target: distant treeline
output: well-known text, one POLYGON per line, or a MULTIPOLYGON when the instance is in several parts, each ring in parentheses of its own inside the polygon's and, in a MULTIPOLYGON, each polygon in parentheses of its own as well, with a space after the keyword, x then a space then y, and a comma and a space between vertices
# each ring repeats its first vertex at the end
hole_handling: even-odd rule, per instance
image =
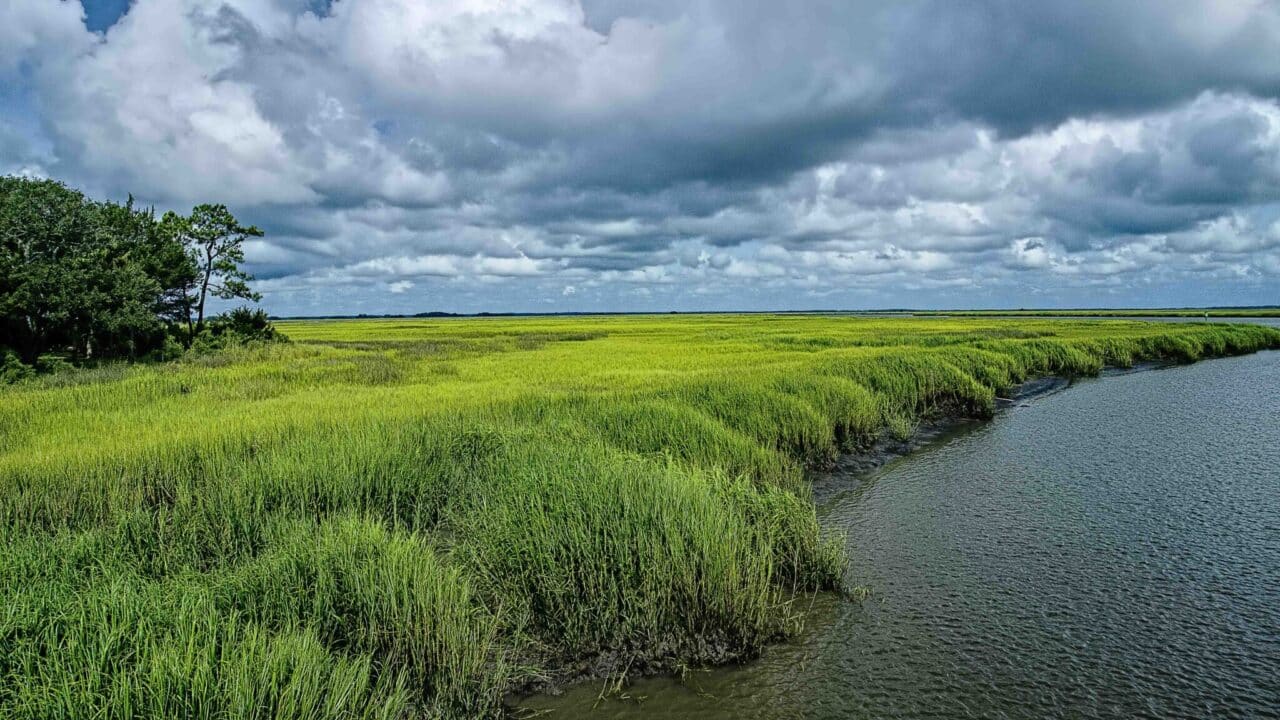
POLYGON ((137 208, 132 198, 123 204, 92 199, 58 181, 0 176, 0 361, 33 365, 48 353, 73 362, 107 359, 173 356, 198 342, 216 342, 220 336, 236 333, 269 338, 274 334, 265 312, 240 309, 216 318, 205 317, 208 298, 258 300, 248 284, 253 278, 241 270, 244 240, 264 234, 257 227, 240 225, 225 205, 198 205, 187 217, 169 211, 158 218, 153 208, 137 208))
POLYGON ((1165 317, 1192 318, 1209 316, 1223 318, 1241 318, 1280 317, 1280 306, 1215 306, 1195 308, 1117 308, 970 310, 911 311, 911 314, 923 316, 987 317, 994 316, 1029 317, 1069 317, 1122 318, 1165 317))

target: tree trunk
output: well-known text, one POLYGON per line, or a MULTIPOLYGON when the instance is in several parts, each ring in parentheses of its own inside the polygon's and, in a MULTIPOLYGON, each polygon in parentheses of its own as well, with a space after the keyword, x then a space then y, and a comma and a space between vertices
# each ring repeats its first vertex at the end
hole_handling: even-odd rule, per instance
POLYGON ((206 262, 203 271, 203 278, 200 291, 197 312, 197 320, 195 330, 197 333, 203 329, 204 325, 204 313, 207 294, 211 279, 213 268, 214 254, 212 248, 206 248, 206 262))
POLYGON ((204 314, 205 302, 207 291, 208 282, 206 281, 202 286, 197 311, 197 319, 195 329, 197 333, 203 329, 204 325, 204 314))

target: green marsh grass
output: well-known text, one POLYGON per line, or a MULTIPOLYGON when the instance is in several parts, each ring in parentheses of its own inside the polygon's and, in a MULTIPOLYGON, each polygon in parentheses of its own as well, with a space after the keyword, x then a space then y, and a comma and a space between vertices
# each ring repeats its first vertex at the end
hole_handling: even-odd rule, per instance
POLYGON ((286 322, 282 328, 295 342, 163 365, 109 368, 32 380, 0 389, 0 672, 0 716, 19 718, 460 718, 498 715, 507 692, 577 675, 658 670, 750 657, 766 643, 797 631, 807 593, 839 587, 843 564, 839 539, 822 536, 803 471, 937 415, 990 416, 997 394, 1028 378, 1048 374, 1084 375, 1149 359, 1192 360, 1280 347, 1280 331, 1257 326, 980 319, 892 319, 755 315, 286 322))

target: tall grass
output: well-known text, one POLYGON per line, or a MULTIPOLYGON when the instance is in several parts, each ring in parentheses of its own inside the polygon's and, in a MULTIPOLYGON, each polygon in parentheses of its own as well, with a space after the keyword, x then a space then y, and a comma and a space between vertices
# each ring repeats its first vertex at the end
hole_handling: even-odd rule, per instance
POLYGON ((905 436, 921 418, 937 414, 990 415, 996 394, 1033 375, 1097 373, 1102 366, 1162 358, 1182 361, 1280 347, 1280 331, 1255 326, 972 319, 867 319, 766 315, 287 323, 295 343, 172 364, 41 378, 0 390, 0 642, 0 717, 374 718, 491 716, 500 712, 505 693, 547 679, 622 667, 657 669, 747 657, 798 628, 802 594, 838 586, 842 568, 840 544, 820 533, 802 470, 891 433, 905 436))

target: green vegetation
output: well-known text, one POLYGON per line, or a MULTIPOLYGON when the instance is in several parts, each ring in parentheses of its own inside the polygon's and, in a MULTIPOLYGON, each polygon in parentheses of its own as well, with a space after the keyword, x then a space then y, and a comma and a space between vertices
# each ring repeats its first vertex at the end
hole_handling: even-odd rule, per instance
POLYGON ((1194 359, 1280 347, 1280 330, 1238 325, 739 315, 716 316, 282 322, 294 343, 241 347, 158 365, 121 365, 29 378, 0 389, 0 642, 0 717, 346 718, 473 717, 499 713, 505 693, 543 680, 624 668, 636 672, 747 657, 799 627, 805 593, 838 587, 842 566, 839 540, 821 536, 802 471, 888 432, 906 434, 928 414, 991 415, 996 393, 1032 375, 1085 374, 1150 358, 1194 359))
POLYGON ((1060 309, 970 310, 936 311, 911 311, 914 316, 943 316, 966 317, 1001 316, 1024 317, 1088 317, 1111 318, 1169 317, 1186 318, 1249 318, 1280 317, 1280 307, 1260 307, 1246 308, 1225 307, 1221 308, 1171 308, 1149 309, 1136 308, 1098 309, 1060 309))
MULTIPOLYGON (((56 181, 0 176, 0 383, 15 380, 48 363, 92 364, 105 359, 171 358, 201 339, 207 329, 205 311, 208 298, 257 300, 247 283, 253 279, 239 268, 244 240, 263 235, 259 228, 241 226, 223 205, 199 205, 188 218, 171 212, 158 219, 153 211, 134 208, 132 198, 125 204, 94 201, 56 181)), ((238 318, 222 318, 217 339, 204 338, 204 345, 225 345, 240 327, 265 324, 265 313, 249 321, 250 311, 244 309, 238 318)))

